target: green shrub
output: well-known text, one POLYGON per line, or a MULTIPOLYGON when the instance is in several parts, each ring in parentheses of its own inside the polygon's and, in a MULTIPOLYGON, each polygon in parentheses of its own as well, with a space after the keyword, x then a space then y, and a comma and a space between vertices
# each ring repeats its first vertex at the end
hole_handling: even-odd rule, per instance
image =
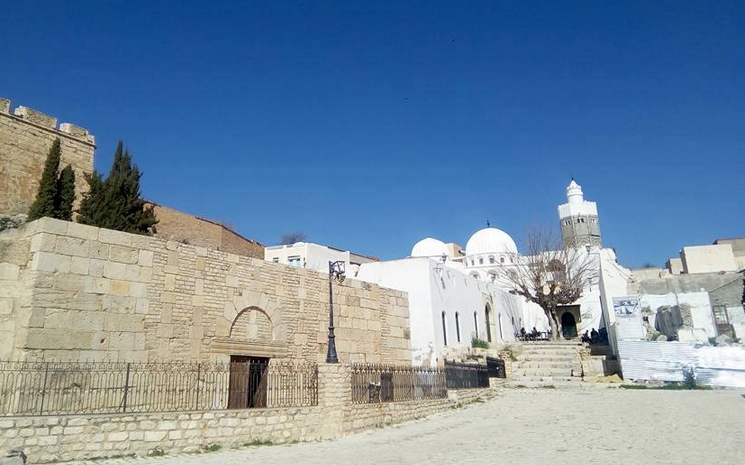
POLYGON ((489 349, 490 347, 488 342, 477 337, 473 337, 472 340, 472 348, 474 348, 489 349))
POLYGON ((157 446, 147 453, 148 456, 153 457, 159 457, 164 456, 167 454, 161 446, 157 446))

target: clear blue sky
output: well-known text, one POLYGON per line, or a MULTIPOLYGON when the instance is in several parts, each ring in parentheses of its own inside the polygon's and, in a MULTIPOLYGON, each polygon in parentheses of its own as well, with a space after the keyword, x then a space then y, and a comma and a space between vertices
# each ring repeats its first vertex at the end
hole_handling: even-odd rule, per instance
POLYGON ((406 256, 415 242, 427 235, 462 244, 487 221, 512 235, 520 247, 528 225, 558 223, 556 205, 565 201, 565 187, 573 175, 583 187, 587 199, 597 201, 605 246, 615 246, 622 264, 636 267, 648 261, 660 265, 684 245, 711 243, 715 238, 745 235, 745 1, 712 1, 412 2, 246 2, 32 1, 0 0, 4 33, 0 45, 0 96, 90 129, 97 139, 96 168, 107 173, 117 141, 122 137, 143 172, 143 193, 147 199, 187 212, 232 224, 241 234, 271 245, 285 232, 304 231, 310 240, 388 259, 406 256))

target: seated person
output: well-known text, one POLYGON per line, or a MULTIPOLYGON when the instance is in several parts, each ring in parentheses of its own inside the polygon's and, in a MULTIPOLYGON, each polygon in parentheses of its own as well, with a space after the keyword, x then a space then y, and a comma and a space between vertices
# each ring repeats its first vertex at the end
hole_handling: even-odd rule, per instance
POLYGON ((581 342, 584 343, 591 343, 591 338, 588 331, 587 329, 581 337, 581 342))

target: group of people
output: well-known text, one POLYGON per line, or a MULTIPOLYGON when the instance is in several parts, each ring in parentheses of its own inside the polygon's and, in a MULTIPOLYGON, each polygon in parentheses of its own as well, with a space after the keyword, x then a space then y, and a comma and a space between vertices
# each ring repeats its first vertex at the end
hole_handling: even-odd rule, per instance
POLYGON ((539 332, 534 326, 530 332, 526 332, 525 328, 521 326, 520 333, 518 339, 523 341, 530 340, 545 340, 550 339, 551 335, 551 330, 549 327, 548 332, 539 332))
POLYGON ((608 344, 608 336, 606 328, 601 328, 599 332, 594 328, 588 333, 587 329, 581 337, 581 341, 584 343, 593 344, 597 344, 601 345, 608 344))

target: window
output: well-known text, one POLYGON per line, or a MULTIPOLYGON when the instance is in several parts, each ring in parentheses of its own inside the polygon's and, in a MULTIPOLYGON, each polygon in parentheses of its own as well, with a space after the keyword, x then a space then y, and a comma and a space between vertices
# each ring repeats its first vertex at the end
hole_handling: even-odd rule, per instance
POLYGON ((279 257, 273 257, 272 260, 273 263, 279 263, 279 257))
POLYGON ((461 342, 460 325, 459 312, 456 312, 455 315, 456 332, 457 342, 461 342))
POLYGON ((442 328, 443 334, 444 346, 448 346, 447 333, 446 317, 446 313, 444 310, 442 313, 442 328))
POLYGON ((477 338, 479 334, 478 321, 478 316, 476 311, 473 312, 474 324, 475 335, 477 338))
POLYGON ((487 342, 492 342, 491 328, 490 323, 490 308, 488 304, 485 307, 485 317, 487 336, 487 342))
POLYGON ((482 265, 483 265, 484 262, 483 257, 480 257, 479 260, 479 264, 482 265))
POLYGON ((505 257, 503 256, 501 257, 500 258, 500 263, 503 264, 505 263, 505 257))
POLYGON ((302 268, 301 261, 301 257, 299 256, 289 256, 288 259, 288 264, 291 266, 300 268, 301 266, 302 268))
POLYGON ((475 263, 473 259, 471 259, 471 265, 473 266, 475 263))
POLYGON ((494 256, 489 256, 489 262, 490 264, 494 264, 495 263, 495 259, 494 256))
POLYGON ((727 311, 725 306, 714 306, 713 309, 714 316, 716 324, 729 324, 727 311))

